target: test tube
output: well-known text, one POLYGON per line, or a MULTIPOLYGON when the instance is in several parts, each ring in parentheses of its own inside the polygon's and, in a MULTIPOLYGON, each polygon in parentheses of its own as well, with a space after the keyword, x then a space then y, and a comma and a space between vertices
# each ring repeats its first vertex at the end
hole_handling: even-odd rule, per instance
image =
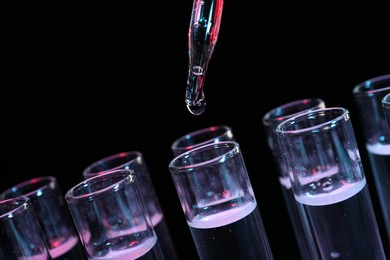
POLYGON ((116 259, 117 260, 140 259, 147 260, 161 260, 165 259, 160 247, 157 236, 154 230, 141 195, 138 189, 136 174, 130 170, 124 169, 120 169, 107 172, 87 179, 73 187, 66 193, 65 198, 86 252, 89 259, 100 260, 116 259))
POLYGON ((0 201, 0 259, 42 260, 47 260, 51 259, 42 231, 30 200, 28 197, 22 196, 20 197, 0 201))
MULTIPOLYGON (((383 217, 383 222, 386 229, 386 235, 388 240, 390 237, 390 134, 385 112, 382 105, 382 99, 390 90, 390 73, 364 81, 353 88, 353 95, 358 113, 359 121, 363 134, 366 150, 368 154, 369 161, 377 195, 380 206, 380 210, 383 217)), ((389 244, 390 240, 386 242, 389 244)))
POLYGON ((298 204, 306 214, 308 228, 311 232, 322 259, 386 259, 372 203, 350 117, 349 111, 341 107, 331 107, 301 113, 282 122, 277 126, 276 131, 288 171, 289 178, 295 198, 298 204))
POLYGON ((388 93, 388 94, 385 95, 382 99, 382 106, 384 110, 385 115, 389 128, 389 132, 390 130, 390 89, 388 93))
POLYGON ((204 128, 193 131, 182 136, 178 138, 172 143, 171 147, 172 153, 173 151, 174 156, 178 156, 180 154, 203 145, 211 143, 215 143, 221 141, 235 141, 231 127, 224 125, 217 125, 213 126, 204 128))
POLYGON ((185 216, 200 259, 247 259, 274 259, 263 224, 255 196, 248 175, 239 144, 233 141, 222 141, 204 145, 181 154, 173 159, 169 164, 169 168, 185 216))
POLYGON ((26 196, 30 199, 47 243, 51 257, 58 260, 67 259, 78 260, 87 259, 68 209, 63 195, 56 178, 52 176, 41 176, 19 183, 12 187, 1 193, 0 197, 3 199, 13 198, 21 196, 26 196))
POLYGON ((151 219, 154 229, 159 239, 159 243, 164 255, 167 259, 174 260, 179 259, 167 224, 155 190, 153 184, 151 177, 142 153, 138 151, 126 151, 106 157, 94 162, 85 168, 82 174, 83 178, 86 179, 112 170, 123 169, 128 169, 133 171, 137 176, 139 189, 143 197, 144 202, 151 219))
POLYGON ((299 113, 320 108, 325 108, 325 102, 319 98, 304 98, 306 99, 295 100, 281 105, 270 110, 263 116, 262 121, 266 131, 266 136, 268 145, 272 153, 276 168, 278 170, 279 182, 287 210, 289 215, 293 230, 300 253, 303 260, 309 260, 318 259, 318 253, 310 231, 305 229, 306 227, 303 212, 299 212, 300 206, 299 208, 294 197, 288 175, 288 171, 278 142, 278 138, 275 132, 276 126, 283 121, 299 113))

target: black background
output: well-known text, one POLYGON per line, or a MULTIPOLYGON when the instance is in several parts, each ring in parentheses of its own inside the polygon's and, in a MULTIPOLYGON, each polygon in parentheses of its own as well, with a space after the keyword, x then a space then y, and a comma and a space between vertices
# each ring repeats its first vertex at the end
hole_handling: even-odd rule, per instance
MULTIPOLYGON (((356 9, 337 6, 270 6, 239 1, 225 1, 219 38, 209 66, 204 89, 208 105, 202 115, 194 116, 185 108, 184 98, 188 66, 187 37, 192 1, 143 1, 124 5, 58 6, 22 6, 8 11, 9 18, 4 21, 6 31, 3 38, 8 47, 3 47, 4 69, 3 108, 7 167, 1 173, 0 191, 18 182, 37 176, 52 175, 57 177, 64 192, 81 181, 82 170, 90 163, 108 155, 129 150, 137 150, 143 153, 178 251, 182 259, 198 259, 167 165, 173 158, 170 146, 175 139, 194 130, 214 125, 227 125, 232 127, 235 137, 241 146, 244 158, 260 209, 275 259, 296 259, 298 254, 270 152, 267 145, 261 119, 267 111, 284 103, 303 98, 318 97, 324 99, 327 106, 343 106, 350 110, 375 207, 377 203, 352 94, 355 85, 370 78, 389 73, 389 61, 388 18, 379 14, 385 7, 373 6, 356 9)), ((377 217, 383 231, 381 219, 378 211, 377 217)))

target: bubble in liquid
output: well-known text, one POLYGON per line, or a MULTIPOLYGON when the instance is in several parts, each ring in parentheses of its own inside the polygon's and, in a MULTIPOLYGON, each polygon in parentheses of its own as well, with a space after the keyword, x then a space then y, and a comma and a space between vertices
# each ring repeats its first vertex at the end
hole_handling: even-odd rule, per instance
POLYGON ((192 73, 197 76, 199 76, 203 75, 203 71, 204 71, 202 67, 200 66, 196 66, 192 67, 192 73))
POLYGON ((342 255, 338 252, 334 251, 330 253, 331 258, 338 258, 342 255))

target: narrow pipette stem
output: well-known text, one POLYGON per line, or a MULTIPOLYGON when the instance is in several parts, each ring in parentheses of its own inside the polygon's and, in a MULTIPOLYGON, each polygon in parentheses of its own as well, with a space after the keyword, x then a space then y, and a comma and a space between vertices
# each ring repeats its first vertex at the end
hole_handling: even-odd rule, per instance
POLYGON ((192 114, 198 115, 204 112, 206 103, 203 87, 208 65, 218 38, 224 0, 194 0, 193 4, 190 24, 188 34, 189 62, 189 67, 185 100, 187 107, 192 114))

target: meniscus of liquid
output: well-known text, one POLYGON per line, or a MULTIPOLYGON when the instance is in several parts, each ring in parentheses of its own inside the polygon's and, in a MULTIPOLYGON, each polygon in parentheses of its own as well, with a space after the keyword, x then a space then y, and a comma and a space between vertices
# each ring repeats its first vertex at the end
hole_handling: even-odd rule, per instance
POLYGON ((189 62, 189 67, 186 92, 185 97, 185 102, 188 109, 193 115, 199 115, 203 113, 206 106, 206 102, 203 88, 208 65, 218 38, 224 0, 194 0, 193 4, 190 24, 188 34, 189 62))

